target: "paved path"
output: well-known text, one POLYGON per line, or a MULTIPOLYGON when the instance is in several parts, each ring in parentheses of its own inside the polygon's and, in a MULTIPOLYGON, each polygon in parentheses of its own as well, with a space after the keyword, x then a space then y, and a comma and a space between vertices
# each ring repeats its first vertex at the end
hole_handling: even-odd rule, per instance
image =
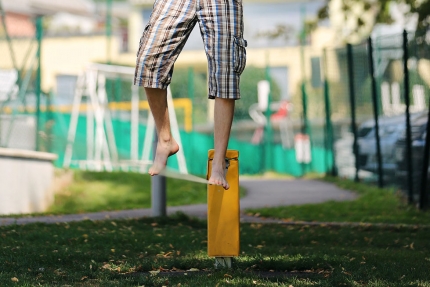
MULTIPOLYGON (((247 195, 240 201, 241 210, 252 208, 271 207, 279 206, 296 205, 311 203, 319 203, 332 200, 337 201, 341 201, 352 200, 356 198, 356 194, 339 188, 333 184, 315 180, 301 180, 297 179, 293 180, 277 179, 246 179, 240 180, 240 185, 247 189, 247 195)), ((151 216, 151 209, 137 209, 131 210, 66 215, 60 216, 48 216, 16 218, 0 218, 0 225, 23 224, 41 222, 46 223, 69 222, 89 219, 90 220, 120 219, 129 218, 138 218, 151 216)), ((168 207, 167 213, 172 214, 181 211, 188 215, 204 219, 206 218, 206 204, 168 207)), ((261 219, 248 216, 242 213, 241 218, 241 222, 260 222, 261 219)))

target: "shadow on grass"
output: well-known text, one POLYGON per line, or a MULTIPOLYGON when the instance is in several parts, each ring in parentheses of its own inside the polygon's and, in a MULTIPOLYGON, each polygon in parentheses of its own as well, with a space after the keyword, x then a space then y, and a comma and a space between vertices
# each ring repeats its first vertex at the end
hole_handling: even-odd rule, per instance
POLYGON ((214 270, 214 259, 207 256, 207 223, 181 214, 170 217, 92 222, 88 221, 63 224, 36 224, 0 227, 0 257, 2 261, 2 269, 0 273, 0 286, 8 286, 12 284, 11 278, 17 278, 20 282, 15 286, 143 286, 220 286, 251 286, 259 284, 263 286, 378 286, 430 286, 429 231, 417 229, 381 229, 374 227, 286 226, 282 225, 241 224, 241 255, 235 261, 233 270, 214 270), (184 272, 183 276, 148 275, 149 271, 171 272, 191 269, 191 267, 207 273, 184 272), (309 273, 310 277, 299 277, 300 273, 309 273), (277 274, 272 277, 260 275, 269 273, 277 274))

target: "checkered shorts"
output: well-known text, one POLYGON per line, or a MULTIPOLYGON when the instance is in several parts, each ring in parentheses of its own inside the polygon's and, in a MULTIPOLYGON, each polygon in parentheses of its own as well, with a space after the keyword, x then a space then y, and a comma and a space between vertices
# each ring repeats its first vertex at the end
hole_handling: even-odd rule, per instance
POLYGON ((239 84, 240 76, 246 65, 246 50, 247 42, 243 38, 243 19, 242 0, 156 0, 149 22, 145 28, 138 48, 135 76, 135 84, 140 86, 164 89, 170 84, 173 71, 174 64, 196 23, 198 22, 203 40, 208 62, 209 73, 208 78, 209 98, 213 99, 217 97, 221 98, 236 99, 240 98, 239 84))

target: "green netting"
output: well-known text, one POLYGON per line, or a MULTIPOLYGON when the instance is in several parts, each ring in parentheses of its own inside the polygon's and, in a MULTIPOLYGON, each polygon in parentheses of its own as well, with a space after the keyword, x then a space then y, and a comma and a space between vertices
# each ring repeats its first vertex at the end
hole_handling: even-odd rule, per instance
MULTIPOLYGON (((310 171, 322 173, 326 171, 328 152, 321 148, 313 148, 312 153, 312 164, 308 166, 304 167, 296 161, 294 149, 285 149, 279 144, 272 145, 273 167, 273 171, 298 176, 310 171)), ((190 173, 198 175, 205 175, 207 166, 206 158, 208 150, 213 148, 213 135, 194 132, 186 132, 181 129, 180 134, 188 169, 190 173)), ((43 141, 42 147, 49 147, 49 151, 58 155, 58 159, 55 162, 55 166, 62 167, 67 143, 67 136, 71 115, 59 113, 42 113, 41 118, 42 118, 41 125, 50 127, 50 136, 43 141)), ((233 137, 230 141, 229 148, 239 150, 240 154, 240 174, 258 174, 266 171, 264 163, 265 155, 265 150, 263 145, 257 145, 244 141, 239 140, 233 137)), ((125 160, 130 159, 131 130, 129 121, 123 121, 116 119, 112 121, 115 135, 115 141, 118 152, 119 159, 125 160)), ((73 161, 85 160, 87 155, 87 124, 85 115, 80 115, 78 119, 75 141, 73 148, 73 161)), ((139 158, 142 158, 142 146, 146 131, 146 126, 139 123, 139 158)), ((177 170, 178 164, 176 154, 169 159, 168 166, 177 170)), ((72 167, 78 168, 77 162, 73 162, 72 167)))

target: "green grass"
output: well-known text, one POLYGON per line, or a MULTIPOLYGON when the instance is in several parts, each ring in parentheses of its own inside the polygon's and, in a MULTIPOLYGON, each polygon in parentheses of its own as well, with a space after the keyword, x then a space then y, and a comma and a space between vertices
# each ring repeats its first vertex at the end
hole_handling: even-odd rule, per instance
POLYGON ((363 183, 356 183, 350 180, 328 177, 323 179, 327 182, 334 184, 343 189, 356 192, 359 196, 356 200, 343 202, 330 201, 325 203, 317 204, 308 204, 296 206, 290 206, 271 208, 252 209, 247 211, 248 213, 265 217, 281 218, 290 221, 310 221, 333 222, 360 222, 379 223, 402 224, 430 224, 430 211, 425 212, 417 210, 414 206, 408 204, 400 194, 394 189, 381 189, 371 185, 363 183))
POLYGON ((89 221, 65 224, 32 224, 24 226, 14 226, 0 227, 0 286, 190 286, 306 286, 322 286, 326 287, 341 286, 396 287, 405 286, 430 287, 430 229, 359 227, 321 227, 247 224, 241 225, 241 256, 236 259, 232 270, 213 270, 214 259, 206 256, 207 223, 187 218, 183 214, 168 218, 93 222, 89 221), (156 275, 152 277, 147 271, 161 270, 188 270, 195 268, 205 272, 199 273, 188 272, 177 276, 156 275), (291 272, 298 271, 307 272, 307 277, 283 276, 285 271, 291 272), (259 276, 252 271, 265 271, 275 276, 268 278, 259 276))
MULTIPOLYGON (((151 204, 151 180, 149 175, 145 174, 127 172, 98 172, 76 171, 73 183, 58 193, 55 197, 55 202, 47 213, 52 214, 67 214, 104 211, 150 208, 151 204)), ((177 179, 166 178, 167 202, 167 206, 175 206, 206 203, 207 199, 207 189, 206 185, 177 179)), ((245 190, 241 187, 241 196, 244 196, 245 190)))

